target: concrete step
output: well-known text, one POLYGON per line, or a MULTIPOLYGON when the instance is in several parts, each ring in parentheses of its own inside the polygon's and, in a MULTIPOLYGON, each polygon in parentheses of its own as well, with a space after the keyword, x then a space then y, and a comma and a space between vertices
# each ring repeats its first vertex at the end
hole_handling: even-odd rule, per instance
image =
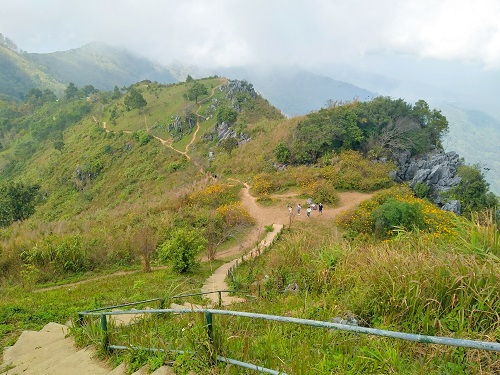
POLYGON ((116 367, 107 374, 110 375, 123 375, 127 373, 126 370, 126 365, 123 363, 120 364, 120 365, 116 367))
POLYGON ((65 338, 67 331, 67 327, 56 323, 49 323, 39 331, 24 331, 16 343, 4 351, 4 366, 12 366, 12 368, 4 372, 2 375, 12 375, 16 374, 31 375, 61 375, 65 374, 84 375, 100 375, 108 374, 110 370, 106 364, 96 359, 94 350, 87 348, 79 350, 75 347, 73 338, 65 338))
POLYGON ((171 367, 166 366, 162 366, 150 374, 153 375, 175 375, 175 373, 171 367))
POLYGON ((4 363, 10 363, 13 359, 34 351, 46 345, 49 345, 58 341, 64 340, 67 333, 67 327, 56 323, 49 323, 40 331, 23 331, 15 345, 5 348, 3 355, 3 359, 4 363))

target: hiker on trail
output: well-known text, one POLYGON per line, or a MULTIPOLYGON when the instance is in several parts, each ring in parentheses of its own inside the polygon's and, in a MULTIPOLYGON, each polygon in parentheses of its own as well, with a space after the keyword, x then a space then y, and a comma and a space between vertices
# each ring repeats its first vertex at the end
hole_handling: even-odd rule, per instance
POLYGON ((323 207, 322 203, 319 203, 318 208, 319 213, 322 214, 323 208, 323 207))
POLYGON ((310 217, 311 212, 311 208, 310 205, 307 209, 307 217, 310 217))
POLYGON ((289 209, 289 216, 292 216, 293 212, 292 206, 290 204, 289 209))
POLYGON ((300 215, 301 210, 301 206, 299 203, 297 206, 297 214, 300 215))

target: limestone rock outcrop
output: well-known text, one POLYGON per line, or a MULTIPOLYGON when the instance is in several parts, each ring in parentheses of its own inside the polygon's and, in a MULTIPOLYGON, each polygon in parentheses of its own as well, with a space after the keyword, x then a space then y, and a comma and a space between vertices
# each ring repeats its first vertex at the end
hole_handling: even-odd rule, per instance
POLYGON ((413 189, 419 184, 423 184, 427 185, 429 189, 428 196, 434 203, 446 210, 451 211, 456 213, 460 213, 460 202, 456 201, 445 201, 442 196, 443 193, 451 189, 459 184, 461 179, 457 174, 457 169, 463 163, 456 152, 435 152, 419 157, 411 157, 409 150, 393 154, 393 158, 399 170, 393 172, 392 177, 399 182, 409 182, 410 187, 413 189))

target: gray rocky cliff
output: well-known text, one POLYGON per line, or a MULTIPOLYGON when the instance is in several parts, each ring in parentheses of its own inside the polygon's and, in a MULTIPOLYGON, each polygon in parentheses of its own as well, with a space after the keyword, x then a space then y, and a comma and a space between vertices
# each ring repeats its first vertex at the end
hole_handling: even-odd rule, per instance
POLYGON ((446 210, 451 211, 456 213, 460 213, 460 203, 457 201, 445 201, 442 196, 443 193, 460 184, 460 177, 457 176, 457 169, 462 163, 459 156, 456 152, 436 152, 418 157, 412 157, 408 151, 403 151, 393 154, 393 159, 399 169, 391 174, 397 182, 409 182, 410 187, 413 189, 419 184, 424 184, 429 188, 428 197, 439 206, 446 210))

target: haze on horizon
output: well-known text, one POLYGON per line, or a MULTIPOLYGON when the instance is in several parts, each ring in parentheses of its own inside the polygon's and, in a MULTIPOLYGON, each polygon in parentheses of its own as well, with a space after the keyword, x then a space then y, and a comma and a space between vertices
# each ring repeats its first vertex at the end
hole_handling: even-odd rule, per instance
POLYGON ((0 32, 14 41, 20 49, 35 53, 46 53, 77 48, 94 41, 99 41, 126 49, 165 65, 176 62, 203 67, 223 67, 250 66, 263 68, 277 66, 295 66, 312 70, 387 95, 397 95, 413 100, 412 96, 433 95, 448 101, 457 100, 468 101, 493 114, 500 88, 500 3, 494 0, 443 0, 438 2, 430 0, 383 0, 375 2, 367 0, 313 0, 308 2, 295 0, 256 1, 228 0, 85 0, 46 0, 3 0, 0 16, 0 32), (399 82, 397 87, 391 87, 391 80, 399 82), (377 76, 384 82, 375 83, 377 76))

